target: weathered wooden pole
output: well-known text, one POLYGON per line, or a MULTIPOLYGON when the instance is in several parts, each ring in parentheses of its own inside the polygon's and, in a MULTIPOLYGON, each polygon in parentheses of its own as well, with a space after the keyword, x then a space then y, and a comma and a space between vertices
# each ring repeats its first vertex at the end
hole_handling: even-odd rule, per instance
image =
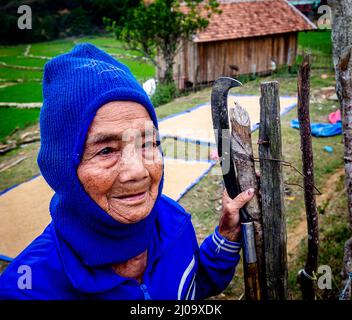
POLYGON ((304 300, 315 300, 315 277, 317 269, 319 237, 318 222, 318 216, 315 199, 314 176, 314 172, 313 155, 311 133, 309 108, 310 100, 310 59, 309 55, 305 55, 299 69, 298 80, 298 118, 300 130, 302 159, 302 170, 304 177, 304 196, 307 222, 308 236, 308 250, 305 268, 299 271, 298 278, 304 300))
MULTIPOLYGON (((350 232, 352 229, 352 125, 351 127, 352 119, 352 36, 351 32, 345 32, 352 29, 352 0, 327 0, 331 10, 333 58, 336 76, 336 91, 339 99, 342 118, 344 143, 345 179, 347 195, 350 232)), ((349 280, 352 270, 352 236, 346 241, 344 249, 343 268, 343 278, 346 286, 343 295, 339 298, 347 300, 352 299, 352 288, 349 280), (348 289, 348 282, 350 284, 348 289)))
POLYGON ((286 224, 284 204, 284 194, 282 168, 281 160, 282 156, 280 113, 279 88, 278 82, 267 82, 261 84, 259 142, 260 171, 261 177, 261 192, 264 248, 266 283, 266 298, 269 300, 286 300, 288 296, 287 291, 287 245, 286 224))
MULTIPOLYGON (((347 194, 349 218, 349 222, 350 232, 352 229, 352 124, 352 50, 352 46, 344 51, 338 65, 339 73, 339 78, 341 86, 341 104, 343 128, 344 146, 345 176, 345 182, 347 194)), ((346 241, 344 249, 344 256, 343 279, 347 282, 349 278, 349 275, 352 271, 352 236, 350 239, 346 241)), ((346 287, 345 296, 340 298, 352 300, 352 288, 350 283, 349 289, 346 287)))
MULTIPOLYGON (((255 188, 255 195, 246 207, 248 212, 252 219, 254 225, 256 249, 258 265, 259 270, 261 271, 259 275, 259 284, 262 295, 261 299, 266 299, 263 295, 266 282, 264 269, 265 270, 263 246, 263 239, 262 222, 261 207, 259 199, 259 188, 255 168, 252 145, 250 120, 248 112, 243 107, 236 103, 236 107, 229 110, 232 134, 231 132, 231 142, 232 158, 236 168, 240 187, 241 190, 246 190, 250 188, 255 188)), ((245 279, 248 279, 247 275, 245 275, 245 279)))

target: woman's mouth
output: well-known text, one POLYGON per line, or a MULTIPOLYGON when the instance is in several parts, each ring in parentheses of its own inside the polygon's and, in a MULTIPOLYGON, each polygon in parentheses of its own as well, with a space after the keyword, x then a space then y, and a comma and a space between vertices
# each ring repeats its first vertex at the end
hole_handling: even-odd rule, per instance
POLYGON ((135 204, 139 203, 144 202, 146 197, 147 193, 146 191, 143 192, 132 194, 115 197, 117 199, 124 202, 128 202, 130 204, 135 204))

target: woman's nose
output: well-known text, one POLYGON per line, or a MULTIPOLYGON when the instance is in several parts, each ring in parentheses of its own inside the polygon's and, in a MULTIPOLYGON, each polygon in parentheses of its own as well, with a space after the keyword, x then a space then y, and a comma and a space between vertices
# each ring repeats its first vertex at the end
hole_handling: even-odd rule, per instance
POLYGON ((134 147, 128 147, 126 146, 123 152, 121 164, 121 169, 119 177, 121 182, 124 183, 130 181, 138 181, 142 180, 148 176, 148 172, 145 166, 143 161, 142 156, 134 147))

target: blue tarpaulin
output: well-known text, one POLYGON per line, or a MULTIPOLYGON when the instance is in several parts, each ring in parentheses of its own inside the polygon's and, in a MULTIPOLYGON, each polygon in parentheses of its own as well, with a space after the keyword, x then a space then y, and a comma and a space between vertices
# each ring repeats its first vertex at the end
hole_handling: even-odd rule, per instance
MULTIPOLYGON (((311 132, 313 136, 318 137, 326 137, 338 135, 342 134, 342 123, 343 122, 339 121, 334 124, 326 123, 312 123, 311 126, 311 132)), ((297 119, 295 119, 291 121, 291 127, 297 129, 299 129, 299 123, 297 119)))

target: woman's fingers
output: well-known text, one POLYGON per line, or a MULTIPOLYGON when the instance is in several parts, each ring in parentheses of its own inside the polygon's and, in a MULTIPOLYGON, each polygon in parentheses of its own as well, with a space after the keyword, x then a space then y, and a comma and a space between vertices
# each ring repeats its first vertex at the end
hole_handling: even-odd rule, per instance
POLYGON ((251 188, 241 193, 234 199, 230 198, 225 190, 223 194, 223 206, 225 206, 227 210, 228 211, 233 212, 237 211, 253 198, 254 194, 254 188, 251 188))
POLYGON ((254 197, 254 190, 255 189, 251 188, 239 194, 235 199, 231 199, 227 193, 225 189, 223 195, 223 200, 222 217, 220 218, 219 227, 220 234, 226 238, 231 241, 236 241, 240 238, 239 232, 240 234, 240 224, 239 209, 241 208, 254 197))

